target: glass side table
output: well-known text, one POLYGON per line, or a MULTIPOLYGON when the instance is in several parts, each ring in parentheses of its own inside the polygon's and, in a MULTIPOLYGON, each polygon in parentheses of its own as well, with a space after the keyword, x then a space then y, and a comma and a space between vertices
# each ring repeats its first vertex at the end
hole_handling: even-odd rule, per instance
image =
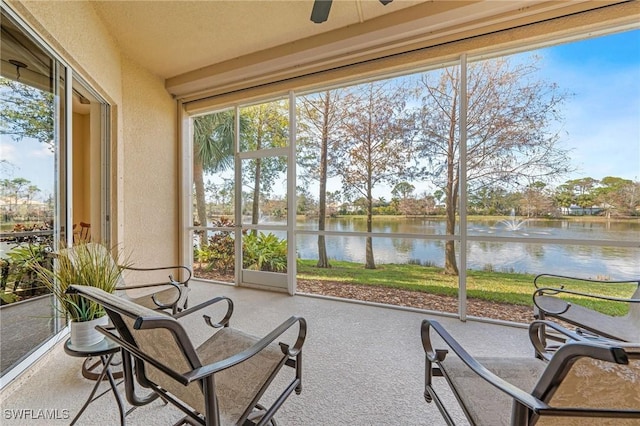
POLYGON ((102 370, 97 379, 93 389, 87 400, 70 424, 74 425, 91 402, 95 400, 94 396, 105 376, 107 377, 118 406, 120 417, 120 424, 125 425, 125 412, 122 399, 117 389, 117 385, 110 367, 114 355, 120 351, 120 346, 116 343, 106 338, 97 344, 91 346, 79 348, 72 345, 70 339, 65 342, 64 347, 65 352, 71 356, 84 358, 91 357, 99 357, 103 366, 102 370))

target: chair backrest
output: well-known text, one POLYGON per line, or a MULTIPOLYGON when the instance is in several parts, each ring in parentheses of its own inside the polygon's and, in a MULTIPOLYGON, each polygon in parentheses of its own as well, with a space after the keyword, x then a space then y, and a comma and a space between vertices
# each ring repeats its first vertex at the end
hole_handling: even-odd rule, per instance
MULTIPOLYGON (((202 366, 194 347, 181 324, 172 317, 164 316, 148 308, 138 309, 134 308, 130 313, 122 316, 126 330, 130 335, 130 339, 140 350, 165 367, 176 373, 181 374, 202 366)), ((186 386, 151 364, 138 362, 136 368, 142 370, 138 374, 139 379, 144 382, 149 381, 168 391, 200 412, 205 414, 206 410, 202 389, 197 381, 186 386)), ((124 305, 138 305, 128 300, 124 305)), ((119 329, 119 333, 122 335, 123 330, 119 329)))
MULTIPOLYGON (((119 335, 113 338, 135 357, 135 377, 140 385, 151 388, 165 398, 169 398, 167 391, 172 395, 170 401, 188 413, 193 410, 207 417, 206 424, 242 424, 253 412, 267 387, 288 358, 288 352, 273 341, 256 353, 241 362, 243 354, 259 340, 228 326, 215 333, 198 348, 194 347, 188 335, 176 318, 151 310, 132 301, 87 286, 71 286, 71 290, 104 306, 119 335), (205 365, 208 367, 219 361, 224 365, 212 379, 211 373, 201 380, 189 380, 186 374, 205 365), (209 389, 208 399, 205 399, 205 389, 209 389)), ((294 389, 300 383, 297 377, 271 408, 265 416, 272 416, 274 411, 294 389)), ((131 363, 125 368, 128 394, 133 387, 131 363)))
MULTIPOLYGON (((626 324, 628 324, 628 330, 627 334, 630 335, 624 340, 631 342, 636 342, 640 343, 640 302, 630 302, 629 305, 629 310, 627 314, 623 318, 626 324)), ((640 280, 637 287, 635 291, 631 297, 632 300, 636 300, 640 301, 640 280)))
POLYGON ((194 348, 186 332, 180 323, 172 317, 145 307, 125 298, 110 294, 95 288, 83 286, 79 287, 74 286, 83 295, 88 296, 102 305, 106 310, 121 339, 135 347, 169 371, 165 372, 149 363, 136 363, 136 376, 144 382, 148 380, 176 395, 179 399, 189 404, 194 408, 204 413, 204 399, 202 391, 197 381, 186 386, 170 376, 171 372, 180 375, 186 372, 202 366, 194 348))
POLYGON ((603 282, 591 279, 568 277, 546 274, 541 274, 536 277, 534 281, 536 288, 533 295, 534 309, 534 315, 540 318, 552 317, 576 326, 592 333, 612 339, 629 342, 640 342, 640 280, 628 280, 603 282), (629 297, 625 295, 609 299, 605 294, 591 293, 583 293, 574 289, 564 288, 565 281, 573 280, 577 282, 598 283, 611 288, 618 285, 634 285, 633 294, 629 297), (628 308, 628 312, 622 316, 614 316, 599 312, 590 307, 579 304, 575 304, 562 296, 572 296, 570 295, 585 296, 585 300, 610 300, 614 303, 628 308), (538 282, 538 278, 549 278, 561 280, 552 284, 538 282))
POLYGON ((80 221, 78 230, 76 224, 73 225, 73 239, 74 243, 87 242, 91 241, 91 227, 90 223, 80 221))
MULTIPOLYGON (((167 309, 171 308, 174 313, 185 307, 188 295, 188 288, 185 282, 172 282, 168 280, 164 283, 150 284, 146 281, 132 285, 126 285, 126 270, 139 270, 151 274, 153 270, 170 269, 175 267, 159 268, 137 268, 127 265, 118 264, 119 258, 118 253, 114 256, 108 248, 100 243, 90 242, 83 242, 61 252, 69 256, 72 262, 76 262, 75 250, 79 247, 87 253, 93 258, 98 266, 104 268, 110 267, 117 272, 117 278, 115 294, 121 297, 126 297, 151 309, 167 309)), ((140 278, 140 275, 132 278, 140 278)))
MULTIPOLYGON (((640 302, 635 303, 630 303, 629 310, 627 317, 631 322, 633 324, 637 324, 638 329, 640 329, 640 302)), ((636 290, 631 298, 635 300, 640 300, 640 281, 636 290)), ((639 335, 640 337, 640 330, 639 335)))
POLYGON ((576 426, 591 425, 620 425, 640 423, 640 344, 619 344, 614 351, 606 347, 596 348, 578 343, 573 343, 562 346, 550 362, 549 366, 538 382, 532 394, 554 407, 573 408, 591 410, 636 410, 635 419, 591 417, 541 416, 535 424, 540 425, 576 426))

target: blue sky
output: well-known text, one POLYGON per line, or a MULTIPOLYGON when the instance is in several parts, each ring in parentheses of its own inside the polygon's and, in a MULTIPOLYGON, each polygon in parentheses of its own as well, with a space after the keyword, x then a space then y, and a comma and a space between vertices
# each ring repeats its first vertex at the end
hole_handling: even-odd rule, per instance
POLYGON ((572 149, 572 161, 577 168, 576 177, 589 176, 598 179, 608 176, 616 176, 634 180, 640 179, 640 30, 636 30, 548 48, 542 50, 546 77, 559 84, 562 89, 574 94, 566 105, 564 129, 566 133, 562 138, 563 146, 572 149))
MULTIPOLYGON (((558 83, 561 89, 575 94, 564 107, 565 120, 561 142, 563 147, 572 150, 571 157, 577 172, 566 178, 590 177, 601 179, 606 176, 616 176, 637 181, 640 177, 640 29, 627 32, 541 49, 545 79, 558 83)), ((12 167, 0 167, 1 178, 25 177, 42 190, 40 200, 51 194, 54 173, 53 156, 45 145, 29 140, 15 141, 3 134, 0 138, 0 159, 11 161, 12 167)))
POLYGON ((47 197, 53 193, 54 171, 54 156, 46 144, 40 143, 35 140, 26 138, 18 142, 14 141, 10 136, 4 135, 0 135, 0 159, 8 161, 10 165, 4 163, 0 165, 0 179, 26 178, 40 188, 41 192, 36 198, 43 202, 47 197))

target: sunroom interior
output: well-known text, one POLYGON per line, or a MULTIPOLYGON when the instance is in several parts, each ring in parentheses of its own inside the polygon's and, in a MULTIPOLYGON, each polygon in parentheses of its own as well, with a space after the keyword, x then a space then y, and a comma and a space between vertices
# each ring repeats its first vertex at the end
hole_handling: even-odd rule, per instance
MULTIPOLYGON (((48 2, 2 0, 2 107, 23 96, 41 105, 41 111, 15 109, 47 125, 35 126, 2 114, 2 259, 6 259, 17 242, 14 232, 31 231, 36 245, 77 244, 80 224, 90 224, 90 239, 124 250, 135 266, 187 265, 193 270, 191 304, 224 294, 238 302, 234 321, 259 334, 290 314, 310 317, 307 388, 280 409, 283 424, 399 424, 440 424, 441 418, 423 403, 424 358, 419 337, 420 317, 438 317, 478 354, 533 355, 526 328, 533 319, 533 276, 542 273, 589 277, 604 281, 639 279, 640 268, 640 136, 639 129, 640 5, 639 1, 423 1, 334 0, 324 23, 312 22, 313 0, 274 1, 48 2), (397 396, 372 395, 373 389, 393 389, 397 396), (345 387, 333 381, 343 376, 345 387)), ((53 296, 13 282, 15 265, 6 261, 1 324, 3 409, 70 409, 71 418, 94 384, 80 377, 78 360, 65 355, 61 347, 69 333, 66 320, 57 315, 53 296), (51 391, 62 382, 65 392, 51 391)), ((159 422, 177 422, 179 414, 158 404, 135 410, 127 421, 140 425, 155 415, 159 422)), ((96 401, 94 424, 113 424, 118 414, 108 396, 96 401)), ((602 311, 624 316, 624 307, 606 302, 602 311)), ((629 297, 636 287, 629 285, 611 297, 629 297)), ((55 421, 68 423, 68 412, 55 412, 55 421)), ((12 414, 4 418, 14 425, 23 421, 12 414)), ((161 272, 149 280, 166 279, 161 272)))

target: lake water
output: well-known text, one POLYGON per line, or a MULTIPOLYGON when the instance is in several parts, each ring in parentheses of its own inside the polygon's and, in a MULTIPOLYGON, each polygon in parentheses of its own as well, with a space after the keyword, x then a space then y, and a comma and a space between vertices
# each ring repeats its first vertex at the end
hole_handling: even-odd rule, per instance
MULTIPOLYGON (((616 279, 637 279, 640 275, 640 248, 601 247, 597 246, 502 242, 469 241, 467 248, 468 267, 473 270, 492 269, 496 271, 530 273, 552 273, 585 277, 616 279)), ((569 220, 521 221, 513 219, 508 221, 486 220, 476 220, 468 222, 468 235, 472 237, 486 236, 555 239, 630 241, 640 243, 640 223, 596 222, 582 222, 569 220)), ((385 238, 373 239, 374 257, 377 264, 416 261, 437 266, 444 266, 444 241, 439 241, 409 238, 385 238)), ((445 221, 422 218, 392 219, 374 219, 373 232, 424 235, 445 235, 445 221)), ((330 259, 365 263, 365 238, 348 236, 326 236, 326 244, 330 259)), ((366 220, 362 218, 327 218, 326 231, 366 232, 366 220)), ((317 259, 317 235, 297 234, 297 252, 299 257, 305 259, 317 259)), ((311 219, 297 221, 298 229, 317 230, 317 221, 311 219)))

